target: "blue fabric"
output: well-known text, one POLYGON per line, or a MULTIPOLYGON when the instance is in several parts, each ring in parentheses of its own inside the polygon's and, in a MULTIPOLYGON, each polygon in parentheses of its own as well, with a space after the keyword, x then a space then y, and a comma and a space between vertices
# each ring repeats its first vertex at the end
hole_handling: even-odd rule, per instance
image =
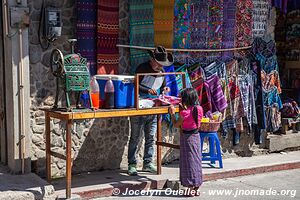
POLYGON ((282 109, 283 105, 282 104, 281 98, 279 96, 278 91, 276 87, 275 87, 270 91, 265 91, 263 92, 264 98, 264 105, 267 106, 271 106, 275 104, 277 104, 278 108, 281 109, 282 109))
POLYGON ((76 51, 81 54, 82 57, 87 58, 87 64, 91 75, 95 75, 97 72, 97 0, 77 0, 76 3, 77 13, 76 11, 77 16, 76 29, 77 43, 76 47, 77 47, 76 51))
MULTIPOLYGON (((171 91, 167 94, 169 95, 178 97, 179 91, 176 79, 176 75, 175 74, 173 75, 166 75, 166 87, 169 87, 171 91)), ((169 66, 165 67, 164 68, 165 72, 175 72, 174 67, 174 65, 169 66)))
POLYGON ((154 141, 157 129, 157 115, 150 115, 146 116, 142 116, 132 117, 130 118, 131 128, 131 134, 129 142, 128 153, 128 164, 137 164, 136 156, 137 148, 139 144, 141 135, 144 131, 145 137, 145 146, 144 155, 143 159, 145 164, 152 162, 153 157, 154 153, 154 141))
POLYGON ((256 53, 256 58, 260 63, 261 69, 265 71, 268 74, 274 70, 279 71, 279 69, 276 55, 269 57, 266 58, 266 57, 259 53, 257 55, 256 53))

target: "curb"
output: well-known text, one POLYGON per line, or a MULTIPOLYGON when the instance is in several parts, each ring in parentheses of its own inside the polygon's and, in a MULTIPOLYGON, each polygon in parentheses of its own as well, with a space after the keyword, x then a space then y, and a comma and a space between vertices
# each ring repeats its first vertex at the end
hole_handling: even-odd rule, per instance
POLYGON ((291 163, 287 163, 275 165, 266 166, 250 168, 248 169, 244 169, 234 170, 216 173, 210 174, 204 174, 204 181, 211 181, 220 179, 231 178, 241 176, 251 175, 265 173, 276 171, 279 171, 296 169, 300 168, 300 162, 293 162, 291 163))
MULTIPOLYGON (((174 185, 179 180, 173 181, 165 179, 164 180, 160 180, 146 181, 134 184, 132 183, 118 183, 109 187, 105 188, 79 192, 74 192, 74 194, 79 195, 83 199, 87 199, 103 197, 107 197, 117 195, 126 191, 126 189, 131 190, 137 190, 158 189, 162 189, 168 186, 174 185), (116 190, 119 191, 115 195, 116 190)), ((208 174, 204 174, 204 181, 211 181, 221 179, 231 178, 236 177, 250 175, 259 174, 276 171, 289 170, 296 169, 300 168, 300 162, 291 162, 293 163, 288 163, 273 165, 259 167, 255 167, 247 169, 243 169, 233 170, 216 173, 208 174)))

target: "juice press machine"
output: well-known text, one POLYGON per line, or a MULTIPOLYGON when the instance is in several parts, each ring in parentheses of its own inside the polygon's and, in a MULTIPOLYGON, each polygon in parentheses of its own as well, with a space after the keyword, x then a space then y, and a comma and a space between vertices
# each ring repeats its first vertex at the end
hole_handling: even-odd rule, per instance
POLYGON ((52 73, 56 78, 56 95, 54 104, 53 109, 72 111, 75 109, 79 109, 84 108, 80 104, 80 98, 82 93, 89 97, 85 100, 87 100, 91 108, 93 109, 90 92, 90 76, 89 71, 87 65, 87 59, 82 57, 81 55, 74 52, 74 46, 77 39, 69 39, 71 47, 71 53, 64 56, 62 52, 58 49, 54 49, 51 54, 50 59, 50 68, 52 73), (66 107, 58 107, 58 103, 60 96, 61 91, 64 94, 66 102, 66 107), (76 99, 76 107, 72 106, 70 102, 71 93, 75 93, 76 99))

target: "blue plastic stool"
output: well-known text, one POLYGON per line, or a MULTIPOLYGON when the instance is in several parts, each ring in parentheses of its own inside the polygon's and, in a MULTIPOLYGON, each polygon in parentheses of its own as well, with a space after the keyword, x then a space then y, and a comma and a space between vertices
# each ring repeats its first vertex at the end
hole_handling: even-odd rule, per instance
POLYGON ((207 138, 208 138, 209 146, 209 152, 207 153, 202 153, 202 160, 205 161, 210 161, 211 164, 215 164, 215 161, 219 161, 219 168, 223 168, 222 160, 222 156, 221 152, 220 143, 217 132, 199 132, 200 137, 201 141, 201 152, 203 151, 203 147, 204 139, 207 138), (215 151, 216 148, 216 153, 215 151))

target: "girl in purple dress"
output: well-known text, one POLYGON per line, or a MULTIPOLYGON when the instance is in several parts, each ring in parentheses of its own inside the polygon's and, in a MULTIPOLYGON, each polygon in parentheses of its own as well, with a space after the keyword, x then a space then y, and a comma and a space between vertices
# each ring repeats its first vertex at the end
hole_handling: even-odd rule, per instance
POLYGON ((196 196, 200 195, 198 190, 202 183, 202 157, 200 147, 200 138, 198 130, 200 126, 201 120, 203 116, 203 108, 199 105, 197 92, 192 88, 185 88, 181 93, 181 99, 182 103, 180 106, 179 117, 180 118, 176 119, 174 106, 170 106, 169 111, 173 123, 176 128, 181 128, 180 141, 180 180, 182 185, 189 188, 188 189, 186 194, 190 196, 196 196))

